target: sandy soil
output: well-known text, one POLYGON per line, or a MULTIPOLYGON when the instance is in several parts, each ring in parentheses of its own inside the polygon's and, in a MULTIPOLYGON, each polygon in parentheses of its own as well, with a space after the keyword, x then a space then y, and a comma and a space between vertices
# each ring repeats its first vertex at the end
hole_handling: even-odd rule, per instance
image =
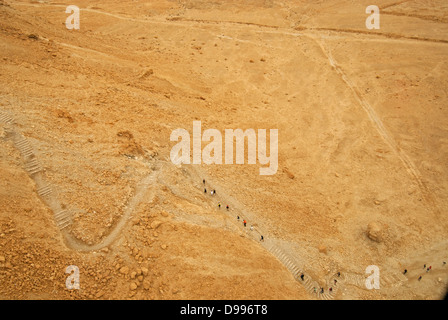
POLYGON ((368 31, 365 26, 367 1, 122 1, 24 1, 0 0, 0 299, 441 299, 445 294, 448 281, 448 218, 448 164, 448 6, 445 1, 377 1, 381 11, 381 29, 368 31), (173 165, 170 160, 170 133, 178 127, 191 131, 195 119, 206 129, 279 129, 279 171, 273 176, 259 176, 259 165, 173 165), (81 8, 80 30, 67 30, 65 7, 74 4, 81 8), (366 267, 373 264, 380 268, 380 290, 368 290, 365 285, 366 267), (74 264, 80 271, 80 290, 67 290, 65 269, 74 264), (217 189, 216 195, 204 194, 203 178, 207 190, 217 189))

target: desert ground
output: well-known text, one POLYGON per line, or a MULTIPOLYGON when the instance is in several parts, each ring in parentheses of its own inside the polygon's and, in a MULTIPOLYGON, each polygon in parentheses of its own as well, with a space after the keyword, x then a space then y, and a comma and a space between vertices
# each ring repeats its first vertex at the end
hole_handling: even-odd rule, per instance
POLYGON ((0 1, 0 299, 298 299, 443 299, 448 282, 448 172, 448 6, 445 0, 312 1, 160 0, 0 1), (173 164, 169 154, 176 142, 169 140, 174 129, 183 128, 192 133, 193 121, 201 121, 202 129, 278 129, 278 173, 271 175, 259 175, 260 164, 173 164), (374 3, 380 10, 380 29, 366 28, 366 7, 374 3), (80 8, 80 29, 68 29, 66 8, 71 4, 80 8), (371 289, 365 285, 368 265, 378 266, 380 287, 371 289), (80 288, 67 288, 68 266, 78 267, 80 288))

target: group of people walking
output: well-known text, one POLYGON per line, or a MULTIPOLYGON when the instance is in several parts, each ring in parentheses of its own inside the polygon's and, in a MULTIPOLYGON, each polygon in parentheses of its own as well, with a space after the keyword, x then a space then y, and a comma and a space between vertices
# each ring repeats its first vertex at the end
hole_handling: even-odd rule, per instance
MULTIPOLYGON (((202 181, 204 186, 204 194, 207 194, 207 190, 205 186, 206 182, 204 178, 202 181)), ((211 196, 215 195, 217 190, 213 189, 210 192, 211 196)), ((245 227, 247 226, 247 222, 244 218, 242 221, 243 222, 243 226, 245 227)), ((264 236, 262 235, 260 235, 260 241, 264 241, 264 236)), ((218 205, 218 209, 221 209, 221 202, 218 202, 217 207, 218 205)), ((228 204, 226 206, 226 210, 230 212, 230 208, 228 204)), ((253 225, 250 226, 250 231, 253 231, 254 229, 253 225)), ((239 222, 240 220, 240 218, 238 214, 237 219, 239 222)))

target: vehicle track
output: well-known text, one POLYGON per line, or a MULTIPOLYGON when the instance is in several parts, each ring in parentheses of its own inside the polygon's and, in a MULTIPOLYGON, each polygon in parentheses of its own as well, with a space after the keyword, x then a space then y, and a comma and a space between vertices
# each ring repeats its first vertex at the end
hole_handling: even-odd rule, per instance
POLYGON ((350 89, 360 105, 367 114, 372 123, 380 135, 390 148, 396 155, 400 159, 408 173, 417 184, 427 205, 431 206, 431 210, 435 213, 437 218, 440 219, 440 211, 428 187, 424 182, 420 173, 404 150, 399 147, 391 135, 385 127, 383 123, 373 108, 363 96, 359 90, 347 76, 340 66, 337 63, 333 57, 330 50, 325 48, 322 42, 313 37, 309 37, 317 43, 333 68, 340 76, 344 82, 350 89))

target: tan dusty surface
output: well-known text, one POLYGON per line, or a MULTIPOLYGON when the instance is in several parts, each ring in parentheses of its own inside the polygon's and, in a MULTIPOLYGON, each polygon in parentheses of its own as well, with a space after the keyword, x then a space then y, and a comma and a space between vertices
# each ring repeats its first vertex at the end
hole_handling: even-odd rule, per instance
POLYGON ((448 221, 446 213, 448 194, 448 6, 445 1, 377 1, 381 11, 381 30, 367 30, 365 25, 367 1, 95 1, 1 1, 0 13, 0 299, 442 299, 448 283, 448 221), (279 129, 279 170, 274 176, 259 176, 259 165, 174 165, 169 162, 171 131, 179 127, 192 131, 193 120, 201 120, 203 129, 279 129), (65 7, 73 4, 81 8, 81 30, 67 30, 65 7), (370 264, 380 267, 380 290, 367 290, 364 284, 365 270, 370 264), (66 266, 78 265, 81 289, 72 291, 65 288, 66 266), (304 286, 287 267, 303 270, 307 280, 304 286), (214 197, 203 193, 202 179, 206 179, 206 188, 218 191, 214 197), (252 231, 236 220, 237 214, 256 228, 252 231), (314 294, 312 286, 324 287, 325 295, 314 294), (216 208, 218 202, 230 205, 230 211, 216 208))

